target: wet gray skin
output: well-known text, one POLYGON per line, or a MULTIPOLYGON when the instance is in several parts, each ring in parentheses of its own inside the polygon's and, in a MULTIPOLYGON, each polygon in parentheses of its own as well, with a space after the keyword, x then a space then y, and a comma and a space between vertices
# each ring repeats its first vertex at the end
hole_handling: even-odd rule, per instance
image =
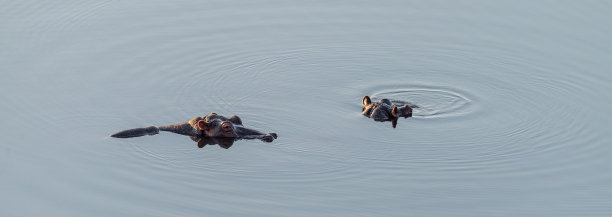
POLYGON ((234 115, 228 118, 214 113, 215 112, 203 117, 196 117, 187 122, 180 123, 158 127, 154 126, 124 130, 111 135, 111 137, 122 138, 129 138, 147 135, 154 135, 159 133, 159 131, 167 131, 194 137, 216 137, 242 139, 259 139, 263 141, 270 142, 277 138, 277 133, 263 133, 256 130, 246 128, 242 126, 242 121, 238 116, 234 115))
POLYGON ((362 114, 377 121, 393 121, 393 127, 395 128, 397 120, 400 116, 405 118, 412 117, 412 108, 407 105, 402 105, 398 106, 391 103, 390 99, 382 99, 377 102, 372 102, 369 96, 363 96, 362 102, 364 107, 362 110, 362 114))

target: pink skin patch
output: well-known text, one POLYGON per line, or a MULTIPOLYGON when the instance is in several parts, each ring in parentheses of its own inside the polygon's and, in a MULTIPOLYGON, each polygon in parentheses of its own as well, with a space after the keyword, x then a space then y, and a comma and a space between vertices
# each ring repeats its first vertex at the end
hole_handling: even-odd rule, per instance
POLYGON ((229 134, 233 134, 233 128, 232 124, 228 121, 226 121, 221 124, 221 128, 224 134, 229 135, 229 134))

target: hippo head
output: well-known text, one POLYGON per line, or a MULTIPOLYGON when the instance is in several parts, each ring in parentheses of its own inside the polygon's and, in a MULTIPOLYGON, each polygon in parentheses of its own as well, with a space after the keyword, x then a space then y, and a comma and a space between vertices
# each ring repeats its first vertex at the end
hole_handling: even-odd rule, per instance
POLYGON ((230 137, 234 138, 238 136, 234 124, 240 124, 240 119, 236 116, 236 122, 233 118, 228 119, 214 113, 209 114, 211 115, 206 116, 203 120, 198 120, 197 125, 198 129, 202 131, 204 136, 213 137, 230 137))
POLYGON ((373 118, 377 121, 382 121, 400 117, 404 117, 406 118, 412 116, 412 108, 407 105, 402 105, 398 107, 397 105, 393 105, 389 99, 382 99, 377 102, 372 102, 369 96, 364 96, 362 100, 363 106, 362 113, 366 116, 373 118))
POLYGON ((377 121, 394 121, 398 119, 398 117, 403 117, 407 118, 412 116, 412 108, 407 105, 402 105, 398 107, 397 105, 393 105, 390 100, 386 99, 382 99, 377 102, 372 102, 369 96, 364 96, 362 100, 363 105, 362 114, 377 121))

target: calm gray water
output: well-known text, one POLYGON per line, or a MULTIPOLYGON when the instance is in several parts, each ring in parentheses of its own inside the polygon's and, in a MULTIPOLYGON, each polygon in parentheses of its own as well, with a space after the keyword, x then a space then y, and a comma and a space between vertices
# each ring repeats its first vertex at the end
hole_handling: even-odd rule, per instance
POLYGON ((612 216, 612 115, 612 3, 605 1, 284 1, 94 1, 82 0, 36 1, 1 1, 0 14, 0 216, 441 216, 612 216), (227 150, 215 145, 200 148, 187 137, 170 133, 127 139, 109 138, 109 134, 124 129, 181 122, 212 112, 241 116, 246 127, 280 134, 275 142, 239 141, 227 150), (361 99, 364 95, 405 101, 418 105, 413 118, 399 120, 397 128, 361 116, 361 99))

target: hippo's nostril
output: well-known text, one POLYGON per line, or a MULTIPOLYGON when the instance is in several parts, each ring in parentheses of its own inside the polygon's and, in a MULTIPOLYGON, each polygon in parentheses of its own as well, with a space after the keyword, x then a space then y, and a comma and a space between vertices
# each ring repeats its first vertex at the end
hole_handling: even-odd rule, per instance
POLYGON ((221 128, 225 131, 231 131, 232 129, 232 124, 230 122, 226 121, 225 121, 221 124, 221 128))

